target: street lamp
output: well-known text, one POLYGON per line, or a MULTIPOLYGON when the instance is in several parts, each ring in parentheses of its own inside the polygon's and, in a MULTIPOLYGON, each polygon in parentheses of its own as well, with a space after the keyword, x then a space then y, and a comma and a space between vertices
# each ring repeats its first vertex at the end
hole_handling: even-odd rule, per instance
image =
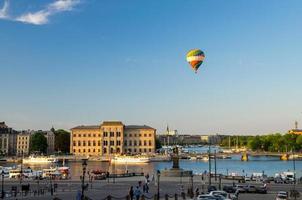
POLYGON ((159 186, 160 182, 160 172, 161 171, 157 170, 157 200, 161 199, 160 198, 160 184, 159 186))
POLYGON ((1 197, 3 200, 4 196, 4 171, 2 168, 2 174, 1 172, 2 178, 2 184, 1 197))
POLYGON ((82 167, 83 171, 82 180, 82 188, 81 199, 83 200, 84 198, 84 194, 85 184, 84 186, 85 182, 85 178, 87 163, 87 159, 82 159, 82 167))

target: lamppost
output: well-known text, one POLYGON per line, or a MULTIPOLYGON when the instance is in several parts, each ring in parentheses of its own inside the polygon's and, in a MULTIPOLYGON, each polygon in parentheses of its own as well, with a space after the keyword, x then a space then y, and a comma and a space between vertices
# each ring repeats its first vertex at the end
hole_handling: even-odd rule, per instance
POLYGON ((208 160, 209 164, 209 179, 208 183, 210 187, 211 185, 211 145, 209 142, 209 147, 208 154, 209 162, 208 160))
POLYGON ((83 171, 82 180, 82 188, 81 199, 83 200, 84 198, 84 194, 85 184, 84 186, 85 182, 85 178, 87 163, 87 159, 82 159, 82 167, 83 171))
POLYGON ((160 198, 160 172, 158 169, 157 174, 157 200, 161 199, 160 198))
POLYGON ((4 199, 4 171, 2 168, 2 174, 1 172, 2 178, 2 186, 1 189, 2 187, 1 194, 1 198, 4 199))

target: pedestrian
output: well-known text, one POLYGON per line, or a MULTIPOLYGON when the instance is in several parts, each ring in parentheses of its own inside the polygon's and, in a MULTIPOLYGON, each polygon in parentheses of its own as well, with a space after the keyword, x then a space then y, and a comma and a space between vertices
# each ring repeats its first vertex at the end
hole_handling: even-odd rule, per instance
POLYGON ((134 193, 133 186, 131 186, 129 190, 128 196, 129 195, 130 196, 130 200, 133 200, 134 193))
POLYGON ((149 184, 147 182, 146 187, 146 193, 149 193, 149 185, 148 187, 149 184))
POLYGON ((195 192, 196 196, 197 197, 198 197, 200 193, 199 192, 199 188, 196 188, 195 192))
POLYGON ((146 191, 146 184, 143 184, 143 193, 147 192, 146 191))
POLYGON ((139 200, 141 195, 141 191, 139 187, 140 186, 137 186, 134 192, 134 194, 136 198, 136 200, 139 200))

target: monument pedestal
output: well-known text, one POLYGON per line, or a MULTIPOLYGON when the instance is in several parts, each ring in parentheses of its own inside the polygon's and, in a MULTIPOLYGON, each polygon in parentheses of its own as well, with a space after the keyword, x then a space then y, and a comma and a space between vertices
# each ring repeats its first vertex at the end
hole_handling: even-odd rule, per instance
POLYGON ((162 170, 161 172, 161 176, 172 177, 188 177, 192 176, 193 173, 192 170, 185 170, 180 168, 179 165, 178 149, 177 146, 174 150, 174 154, 172 158, 173 162, 173 167, 170 169, 166 170, 162 170))

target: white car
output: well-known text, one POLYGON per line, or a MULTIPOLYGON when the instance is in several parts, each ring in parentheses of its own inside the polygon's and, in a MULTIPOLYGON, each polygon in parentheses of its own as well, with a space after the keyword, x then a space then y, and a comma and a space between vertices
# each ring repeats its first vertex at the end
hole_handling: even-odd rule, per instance
POLYGON ((288 199, 287 195, 281 194, 277 194, 276 200, 288 200, 288 199))
POLYGON ((231 200, 230 194, 228 194, 228 193, 224 191, 216 190, 217 191, 212 191, 208 194, 213 196, 215 196, 213 197, 219 196, 224 198, 224 200, 231 200))
POLYGON ((217 199, 213 196, 208 194, 203 194, 205 195, 199 195, 197 198, 197 200, 215 200, 217 199))

